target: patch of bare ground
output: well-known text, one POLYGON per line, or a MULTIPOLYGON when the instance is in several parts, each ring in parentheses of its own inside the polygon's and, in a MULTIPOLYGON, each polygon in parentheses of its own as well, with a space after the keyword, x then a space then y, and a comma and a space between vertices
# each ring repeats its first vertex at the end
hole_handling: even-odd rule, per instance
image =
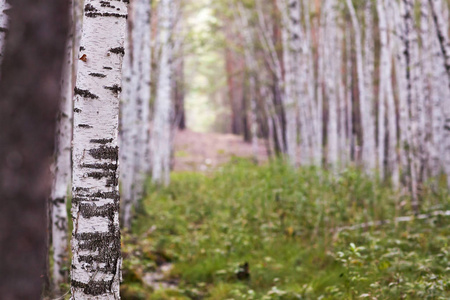
MULTIPOLYGON (((234 157, 238 157, 253 158, 252 144, 245 142, 241 136, 231 134, 207 133, 194 132, 190 130, 176 131, 174 142, 174 160, 173 171, 199 171, 204 172, 216 169, 217 167, 226 163, 234 157)), ((264 140, 258 140, 258 162, 265 162, 268 158, 264 140)))

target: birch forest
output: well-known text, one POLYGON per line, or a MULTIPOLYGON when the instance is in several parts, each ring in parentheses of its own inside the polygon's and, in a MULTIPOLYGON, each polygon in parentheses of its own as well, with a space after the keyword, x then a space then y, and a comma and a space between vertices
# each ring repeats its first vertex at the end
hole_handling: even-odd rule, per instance
POLYGON ((239 300, 346 299, 450 299, 450 0, 30 0, 0 0, 0 300, 28 299, 239 300))

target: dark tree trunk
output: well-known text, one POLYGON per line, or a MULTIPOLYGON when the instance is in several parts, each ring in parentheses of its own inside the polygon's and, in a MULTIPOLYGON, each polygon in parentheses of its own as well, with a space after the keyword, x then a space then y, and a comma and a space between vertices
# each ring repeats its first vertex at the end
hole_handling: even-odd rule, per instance
POLYGON ((50 186, 49 162, 53 153, 56 119, 60 99, 59 86, 65 45, 68 2, 57 0, 17 0, 11 2, 13 8, 10 17, 10 28, 1 70, 0 95, 0 261, 0 298, 5 300, 14 299, 39 299, 41 295, 45 261, 46 217, 46 202, 49 196, 50 186))
MULTIPOLYGON (((226 49, 225 55, 226 63, 227 82, 228 88, 228 94, 230 103, 231 113, 231 118, 230 122, 231 128, 231 133, 238 135, 244 134, 244 126, 243 122, 245 113, 243 110, 243 101, 244 95, 243 87, 244 77, 240 66, 244 65, 242 61, 231 49, 226 49)), ((233 37, 228 37, 231 39, 233 37)))
POLYGON ((183 130, 186 128, 185 109, 184 102, 185 104, 185 95, 184 60, 182 57, 181 60, 177 65, 174 72, 174 89, 175 117, 177 124, 178 129, 183 130))

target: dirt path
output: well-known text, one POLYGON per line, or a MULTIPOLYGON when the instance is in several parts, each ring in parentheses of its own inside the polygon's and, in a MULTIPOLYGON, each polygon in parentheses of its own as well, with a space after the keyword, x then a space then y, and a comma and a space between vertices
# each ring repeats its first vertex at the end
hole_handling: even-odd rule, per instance
MULTIPOLYGON (((244 142, 242 137, 230 134, 206 133, 195 132, 188 130, 183 130, 176 133, 174 142, 175 148, 174 171, 207 171, 215 168, 229 161, 234 156, 251 158, 253 154, 251 144, 244 142)), ((258 161, 263 162, 267 160, 267 154, 264 141, 260 139, 258 151, 258 161)))

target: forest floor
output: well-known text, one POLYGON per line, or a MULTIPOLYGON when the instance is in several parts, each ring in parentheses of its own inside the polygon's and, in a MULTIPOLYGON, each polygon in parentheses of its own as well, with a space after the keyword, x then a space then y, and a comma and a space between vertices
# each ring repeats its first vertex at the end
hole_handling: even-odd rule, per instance
MULTIPOLYGON (((206 133, 194 132, 190 130, 176 131, 174 142, 174 171, 213 171, 218 167, 228 162, 234 157, 252 158, 253 154, 252 145, 244 141, 242 137, 232 134, 206 133)), ((265 162, 268 158, 264 140, 259 140, 258 149, 258 162, 265 162)))
MULTIPOLYGON (((328 299, 450 299, 450 217, 443 215, 432 215, 437 210, 450 211, 450 198, 446 188, 435 190, 424 187, 421 193, 421 213, 431 215, 424 219, 410 217, 407 222, 394 222, 398 216, 412 216, 410 199, 387 186, 373 181, 356 170, 349 169, 333 176, 323 170, 305 168, 296 170, 278 161, 256 164, 248 157, 252 156, 251 146, 235 136, 197 133, 187 131, 178 133, 175 142, 175 170, 171 176, 171 184, 165 188, 148 185, 147 194, 137 209, 132 231, 123 233, 123 282, 121 286, 121 297, 125 300, 265 300, 328 299), (347 226, 390 219, 389 225, 385 223, 361 228, 338 230, 347 226)), ((260 161, 267 161, 265 153, 261 152, 260 161)))

